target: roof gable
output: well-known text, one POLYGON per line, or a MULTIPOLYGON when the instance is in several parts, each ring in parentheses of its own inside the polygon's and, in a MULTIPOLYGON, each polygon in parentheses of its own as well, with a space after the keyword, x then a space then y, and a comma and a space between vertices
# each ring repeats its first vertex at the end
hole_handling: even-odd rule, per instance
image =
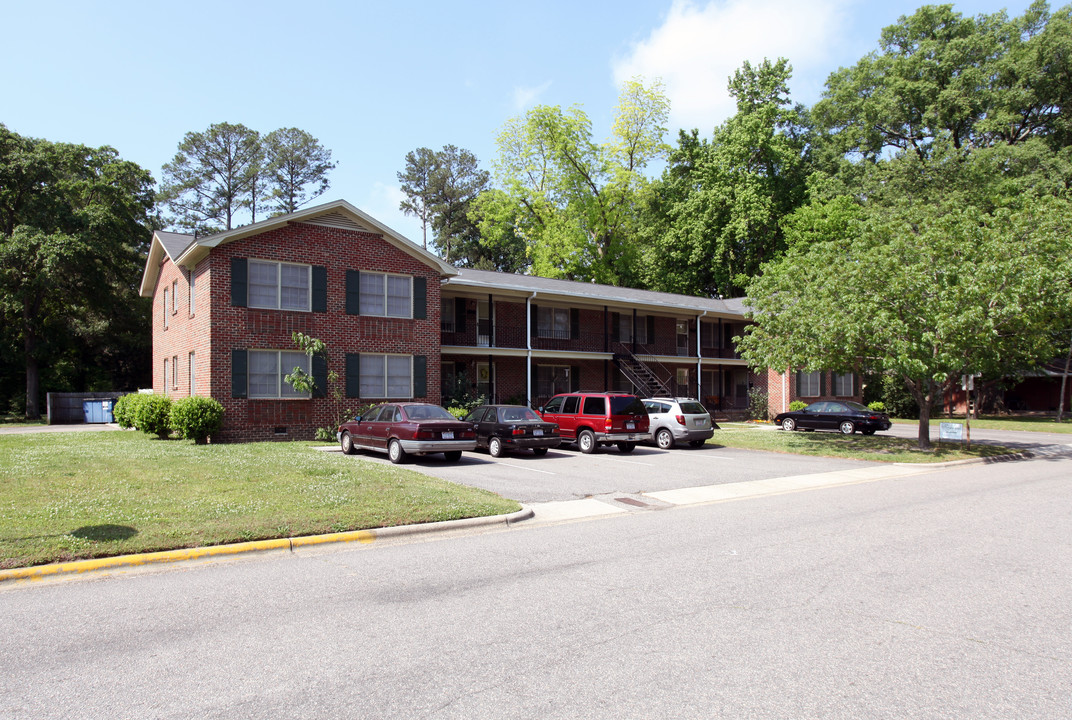
POLYGON ((309 224, 377 234, 390 244, 436 270, 444 277, 457 273, 456 269, 347 202, 338 200, 215 234, 199 237, 187 234, 158 231, 154 234, 139 293, 144 297, 152 297, 161 264, 165 256, 173 262, 191 269, 216 247, 233 241, 250 237, 291 224, 309 224))

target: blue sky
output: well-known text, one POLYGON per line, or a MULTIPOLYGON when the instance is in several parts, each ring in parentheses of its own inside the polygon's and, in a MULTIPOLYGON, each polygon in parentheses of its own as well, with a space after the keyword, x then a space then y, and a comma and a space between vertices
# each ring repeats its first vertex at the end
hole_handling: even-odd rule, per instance
MULTIPOLYGON (((619 84, 632 76, 663 79, 671 102, 670 141, 680 128, 697 128, 706 136, 733 111, 725 80, 743 61, 784 56, 794 65, 793 99, 810 105, 818 98, 828 74, 876 48, 880 30, 923 3, 898 0, 877 3, 848 0, 727 0, 686 2, 619 0, 615 3, 553 0, 541 3, 477 2, 239 2, 193 0, 180 3, 0 0, 6 31, 0 54, 5 72, 0 83, 0 121, 19 134, 59 141, 115 146, 121 156, 150 170, 156 179, 187 131, 200 131, 217 122, 242 123, 263 133, 291 125, 309 131, 331 150, 338 165, 331 175, 332 187, 320 200, 345 199, 418 243, 420 225, 400 213, 397 177, 406 153, 422 145, 437 149, 448 143, 471 150, 490 171, 496 153, 495 138, 505 122, 536 104, 584 106, 599 140, 608 137, 619 84)), ((1006 10, 1020 16, 1029 3, 976 0, 954 4, 966 16, 1006 10)))

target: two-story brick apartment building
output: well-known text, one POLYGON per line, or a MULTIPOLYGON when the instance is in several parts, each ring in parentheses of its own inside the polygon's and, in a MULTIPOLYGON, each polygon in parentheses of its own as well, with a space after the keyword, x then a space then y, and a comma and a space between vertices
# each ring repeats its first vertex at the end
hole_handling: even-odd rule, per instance
POLYGON ((751 373, 736 352, 731 338, 742 333, 746 321, 742 301, 709 299, 526 276, 454 268, 342 200, 204 237, 168 232, 155 232, 142 280, 141 295, 153 298, 153 391, 181 398, 193 394, 213 397, 225 405, 223 440, 311 438, 316 428, 332 424, 330 399, 297 394, 282 378, 298 365, 313 375, 319 388, 326 388, 329 369, 337 373, 352 405, 387 399, 419 399, 437 403, 460 384, 494 399, 537 406, 554 393, 571 389, 616 389, 698 396, 716 413, 745 409, 750 384, 770 390, 772 411, 781 410, 796 396, 858 397, 859 389, 851 376, 751 373), (328 361, 310 360, 291 342, 294 331, 321 339, 328 348, 328 361))

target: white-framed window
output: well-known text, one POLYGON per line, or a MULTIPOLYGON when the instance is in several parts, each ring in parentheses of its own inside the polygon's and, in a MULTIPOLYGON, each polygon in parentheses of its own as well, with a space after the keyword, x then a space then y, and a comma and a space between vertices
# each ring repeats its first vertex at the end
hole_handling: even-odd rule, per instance
POLYGON ((412 318, 413 301, 412 276, 360 272, 360 306, 362 315, 408 318, 412 318))
POLYGON ((633 318, 631 313, 621 312, 619 315, 618 331, 619 341, 623 343, 631 343, 633 339, 632 327, 633 329, 633 318))
POLYGON ((455 304, 455 298, 441 298, 441 332, 456 332, 455 304))
POLYGON ((276 262, 250 259, 248 263, 248 307, 258 308, 305 311, 311 311, 311 265, 276 262))
POLYGON ((169 395, 169 378, 170 362, 168 358, 164 358, 163 365, 163 384, 164 396, 169 395))
MULTIPOLYGON (((166 287, 163 291, 163 325, 164 329, 168 329, 169 325, 169 315, 168 311, 169 291, 166 287)), ((166 372, 165 374, 165 381, 166 379, 166 372)))
POLYGON ((195 369, 195 353, 190 351, 189 356, 189 395, 192 396, 196 394, 195 369))
POLYGON ((854 395, 854 377, 852 373, 846 373, 844 374, 836 374, 834 377, 835 395, 839 397, 850 397, 854 395))
POLYGON ((173 389, 177 389, 178 385, 178 356, 176 355, 172 357, 172 369, 171 384, 173 389))
POLYGON ((248 397, 256 399, 278 399, 309 398, 310 394, 297 391, 284 380, 285 376, 293 372, 294 368, 299 367, 307 374, 311 373, 309 356, 304 352, 275 350, 248 350, 248 397))
POLYGON ((545 338, 570 339, 570 312, 568 308, 557 308, 542 306, 538 306, 537 313, 537 336, 545 338))
POLYGON ((362 353, 360 357, 360 394, 362 398, 406 399, 412 398, 413 378, 413 359, 411 355, 398 355, 362 353))
POLYGON ((174 280, 172 286, 172 295, 171 314, 177 314, 177 280, 174 280))
POLYGON ((195 273, 191 269, 189 279, 189 314, 192 318, 195 313, 195 273))
POLYGON ((802 397, 817 397, 821 394, 820 387, 821 371, 815 371, 813 372, 803 372, 799 373, 799 380, 798 395, 802 397))

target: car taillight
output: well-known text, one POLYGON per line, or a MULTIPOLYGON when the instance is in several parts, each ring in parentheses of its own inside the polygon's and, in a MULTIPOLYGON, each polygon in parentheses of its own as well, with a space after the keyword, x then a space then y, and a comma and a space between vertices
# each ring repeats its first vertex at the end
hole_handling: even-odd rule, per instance
POLYGON ((512 435, 517 436, 524 435, 526 431, 525 430, 524 428, 518 427, 514 427, 512 430, 512 435))
POLYGON ((682 415, 676 415, 675 418, 676 420, 679 424, 684 426, 686 424, 685 417, 682 415))
POLYGON ((608 432, 612 431, 613 427, 613 420, 609 417, 605 419, 605 430, 608 432))
POLYGON ((415 439, 420 440, 428 440, 437 439, 437 433, 429 430, 418 430, 415 434, 415 439))

